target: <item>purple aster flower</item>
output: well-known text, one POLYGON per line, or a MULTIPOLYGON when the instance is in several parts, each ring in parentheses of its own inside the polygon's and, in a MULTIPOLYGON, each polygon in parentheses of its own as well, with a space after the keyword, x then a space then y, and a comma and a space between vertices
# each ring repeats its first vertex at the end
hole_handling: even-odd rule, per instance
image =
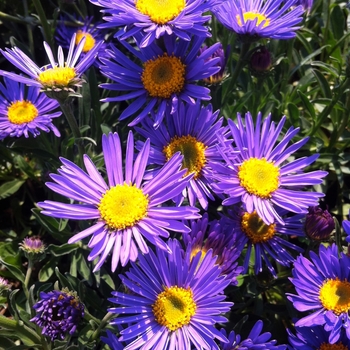
POLYGON ((281 39, 289 39, 296 36, 295 31, 301 27, 297 26, 303 19, 303 15, 304 11, 302 6, 296 6, 297 0, 228 0, 221 3, 212 10, 215 15, 222 24, 230 30, 235 32, 246 39, 252 41, 262 38, 281 39))
POLYGON ((215 327, 215 323, 228 321, 221 314, 229 311, 233 303, 225 301, 224 288, 229 284, 229 280, 224 276, 220 276, 221 271, 211 250, 203 256, 200 252, 191 260, 190 251, 185 254, 176 240, 168 240, 172 253, 157 249, 156 254, 151 251, 146 255, 140 255, 138 264, 134 263, 126 276, 120 275, 122 282, 131 293, 113 292, 114 297, 108 300, 119 305, 108 310, 119 315, 110 322, 115 325, 128 324, 127 328, 121 331, 120 341, 131 341, 124 349, 181 349, 185 350, 198 349, 219 349, 214 340, 215 338, 223 342, 228 340, 215 327))
POLYGON ((346 350, 350 349, 350 340, 346 337, 346 333, 342 332, 340 338, 338 342, 334 344, 330 344, 328 340, 330 331, 325 331, 322 326, 314 326, 312 327, 296 327, 296 336, 288 330, 289 337, 289 342, 291 345, 290 350, 346 350))
POLYGON ((227 169, 221 169, 215 176, 219 183, 211 185, 215 191, 226 193, 228 197, 223 201, 223 205, 230 205, 243 202, 248 213, 256 211, 258 215, 267 224, 272 224, 276 221, 283 225, 284 221, 275 208, 282 208, 288 211, 300 214, 306 214, 309 206, 318 205, 318 199, 324 195, 323 193, 302 191, 306 185, 316 185, 322 183, 322 178, 329 174, 325 171, 314 171, 307 173, 302 173, 303 169, 311 164, 318 158, 318 154, 293 160, 288 162, 287 159, 307 142, 308 137, 288 146, 295 135, 299 132, 299 128, 291 127, 278 143, 286 118, 284 115, 277 126, 271 120, 271 114, 261 123, 261 113, 258 114, 255 128, 250 112, 245 115, 245 127, 240 113, 237 117, 237 126, 232 120, 228 120, 229 125, 236 148, 233 150, 226 147, 218 148, 226 158, 228 165, 227 169))
POLYGON ((332 232, 335 228, 335 224, 334 220, 332 216, 328 211, 329 210, 324 210, 318 206, 314 207, 310 207, 308 213, 305 218, 305 227, 304 227, 306 235, 312 240, 320 241, 324 240, 328 240, 332 232))
POLYGON ((89 0, 94 4, 103 7, 102 12, 110 15, 103 18, 107 22, 99 27, 104 28, 113 28, 122 26, 125 27, 114 35, 121 40, 126 39, 139 33, 144 36, 140 44, 141 47, 145 47, 151 44, 154 40, 159 38, 164 35, 178 37, 184 40, 190 41, 192 35, 200 37, 206 37, 210 36, 208 28, 204 25, 212 16, 203 16, 204 12, 208 11, 211 7, 217 3, 217 0, 165 0, 161 2, 153 0, 126 0, 122 1, 116 0, 89 0))
POLYGON ((301 5, 305 11, 309 14, 313 5, 313 1, 315 0, 297 0, 295 5, 298 6, 296 5, 301 5))
POLYGON ((304 215, 299 215, 287 216, 288 212, 283 210, 279 210, 278 214, 283 217, 284 223, 283 225, 276 221, 270 224, 266 224, 259 216, 255 210, 251 214, 245 210, 236 208, 237 209, 229 211, 229 216, 223 218, 226 226, 230 233, 236 235, 236 244, 238 251, 242 252, 245 247, 248 248, 244 254, 244 273, 247 273, 251 256, 253 253, 255 262, 254 269, 255 275, 263 271, 263 265, 263 259, 272 275, 277 278, 276 272, 269 258, 269 256, 275 261, 284 266, 290 266, 295 260, 290 251, 299 252, 303 252, 303 249, 289 242, 286 238, 288 236, 304 236, 302 219, 304 218, 304 215))
POLYGON ((75 332, 78 325, 84 316, 84 305, 81 303, 77 294, 66 289, 60 291, 54 290, 47 293, 43 292, 40 293, 40 301, 33 306, 37 313, 30 321, 42 328, 42 334, 48 336, 53 341, 59 339, 63 340, 68 332, 71 336, 75 332))
MULTIPOLYGON (((150 139, 151 147, 149 162, 156 165, 155 170, 167 163, 176 152, 180 152, 183 157, 182 167, 187 169, 187 174, 194 174, 186 189, 174 199, 178 205, 181 204, 184 198, 188 198, 190 205, 195 206, 197 199, 205 210, 208 206, 208 199, 214 200, 210 184, 210 176, 212 169, 216 167, 219 162, 223 162, 222 156, 217 152, 216 147, 218 143, 218 136, 223 137, 227 131, 227 127, 222 127, 223 118, 218 118, 219 110, 213 113, 211 104, 205 107, 198 102, 194 105, 184 105, 182 102, 172 116, 168 111, 165 118, 166 123, 161 124, 157 129, 154 129, 152 121, 148 118, 142 120, 142 128, 136 127, 135 130, 141 135, 150 139)), ((138 141, 136 147, 139 149, 143 146, 144 142, 138 141)))
POLYGON ((346 332, 347 339, 350 339, 349 315, 350 307, 350 258, 342 252, 339 258, 338 247, 333 243, 330 247, 326 247, 320 244, 319 255, 311 251, 310 254, 310 260, 300 255, 294 264, 292 283, 294 284, 297 294, 288 294, 288 298, 296 309, 303 312, 310 311, 311 313, 297 321, 295 325, 298 327, 313 327, 317 325, 323 325, 325 330, 330 332, 328 341, 333 344, 339 341, 343 327, 346 332))
POLYGON ((209 222, 208 215, 206 212, 201 219, 191 221, 191 232, 183 234, 183 238, 184 246, 191 251, 191 257, 193 258, 200 251, 203 257, 211 248, 213 256, 216 256, 216 264, 220 266, 222 275, 225 275, 230 280, 232 285, 237 285, 237 277, 242 273, 243 269, 242 267, 238 265, 237 259, 239 258, 241 251, 237 249, 236 242, 236 238, 230 231, 229 235, 225 234, 224 228, 221 221, 216 220, 209 222))
POLYGON ((177 232, 185 232, 190 230, 180 220, 199 218, 198 209, 193 207, 162 207, 161 205, 178 194, 186 187, 191 176, 184 177, 186 170, 180 170, 182 158, 178 152, 159 172, 153 179, 147 182, 143 181, 144 174, 150 151, 150 144, 148 140, 135 158, 133 133, 129 131, 125 161, 125 167, 123 176, 123 157, 120 139, 117 133, 103 136, 102 143, 108 181, 108 186, 88 156, 84 155, 84 162, 87 172, 85 172, 69 160, 61 158, 63 165, 58 171, 59 175, 54 174, 50 175, 54 182, 46 183, 49 188, 62 195, 82 203, 83 204, 69 204, 52 201, 45 201, 37 204, 43 209, 42 213, 49 216, 68 219, 84 220, 98 219, 93 225, 69 239, 68 243, 74 243, 92 235, 88 245, 92 250, 88 258, 90 261, 99 256, 99 261, 93 271, 98 270, 107 258, 108 254, 112 251, 112 272, 116 269, 120 261, 123 267, 127 264, 129 260, 135 261, 138 255, 138 247, 144 255, 150 252, 146 240, 167 251, 168 247, 160 237, 168 238, 170 230, 177 232))
POLYGON ((81 76, 91 65, 95 59, 102 42, 98 42, 80 61, 76 65, 85 44, 86 38, 83 38, 75 48, 76 34, 74 34, 71 40, 67 58, 64 57, 62 46, 58 48, 58 63, 56 62, 51 49, 48 44, 44 41, 44 47, 50 62, 51 63, 40 68, 22 51, 17 47, 10 49, 7 48, 6 51, 0 50, 4 57, 30 77, 25 77, 17 74, 0 70, 0 74, 8 77, 16 81, 32 86, 41 88, 50 97, 56 99, 64 99, 71 95, 76 96, 80 96, 75 93, 73 87, 81 86, 84 81, 81 76))
POLYGON ((114 335, 111 331, 107 330, 107 337, 101 337, 101 340, 110 347, 111 350, 121 350, 125 349, 125 346, 120 342, 119 341, 116 335, 114 335))
MULTIPOLYGON (((93 17, 86 17, 84 21, 82 18, 74 18, 77 24, 72 23, 71 27, 64 22, 68 22, 71 17, 65 16, 61 16, 60 20, 56 29, 55 39, 59 45, 66 49, 69 49, 72 37, 76 33, 75 42, 76 47, 82 39, 85 38, 85 41, 79 60, 83 58, 90 51, 95 47, 95 45, 102 41, 103 43, 100 45, 97 54, 98 57, 105 54, 107 48, 107 44, 103 42, 104 34, 101 30, 97 28, 98 24, 94 23, 93 25, 93 17)), ((99 65, 97 59, 94 62, 95 65, 99 65)))
POLYGON ((347 236, 345 237, 347 238, 345 238, 348 243, 350 243, 350 221, 346 220, 343 220, 342 225, 345 232, 347 236))
POLYGON ((49 98, 45 94, 40 93, 40 89, 35 87, 26 87, 24 84, 16 82, 10 79, 4 78, 4 85, 0 83, 0 140, 6 136, 15 137, 20 137, 23 135, 28 139, 30 132, 35 137, 39 135, 41 130, 47 132, 53 131, 55 136, 60 137, 60 133, 51 120, 58 117, 63 113, 53 111, 59 106, 57 102, 49 98))
MULTIPOLYGON (((275 340, 269 340, 271 337, 271 333, 267 332, 260 334, 263 328, 263 322, 260 320, 258 320, 253 327, 250 332, 248 336, 245 340, 241 340, 241 336, 233 331, 232 330, 228 336, 229 342, 220 344, 222 350, 230 350, 234 349, 241 350, 256 350, 260 349, 277 350, 285 350, 287 345, 276 345, 277 341, 275 340)), ((221 329, 222 334, 227 337, 226 329, 221 329)))
POLYGON ((210 89, 196 85, 195 81, 204 79, 218 72, 221 68, 217 66, 219 58, 208 59, 219 47, 219 43, 212 46, 197 56, 204 39, 195 36, 190 43, 170 36, 165 44, 165 49, 159 47, 156 43, 138 51, 125 41, 121 43, 140 61, 141 65, 135 63, 114 46, 107 52, 109 59, 102 57, 101 60, 104 65, 100 67, 103 74, 115 82, 99 85, 103 88, 118 91, 123 95, 103 99, 104 102, 117 102, 127 100, 134 100, 122 113, 118 119, 122 120, 136 113, 136 117, 128 126, 134 126, 151 113, 154 117, 154 127, 158 127, 162 121, 166 111, 172 114, 177 110, 179 101, 184 101, 194 105, 195 99, 210 100, 210 89))

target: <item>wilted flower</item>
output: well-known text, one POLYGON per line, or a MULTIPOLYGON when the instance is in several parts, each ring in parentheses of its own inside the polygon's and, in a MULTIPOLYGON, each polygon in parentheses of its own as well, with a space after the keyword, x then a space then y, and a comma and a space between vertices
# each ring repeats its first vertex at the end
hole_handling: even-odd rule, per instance
POLYGON ((324 240, 328 240, 332 232, 335 228, 335 224, 334 220, 332 216, 328 211, 329 210, 324 210, 318 206, 314 206, 309 208, 309 212, 306 216, 305 221, 305 232, 308 237, 312 240, 320 241, 324 240))
POLYGON ((33 306, 37 313, 35 317, 30 320, 32 322, 38 325, 42 330, 42 334, 48 336, 53 341, 56 339, 64 339, 68 332, 71 336, 75 332, 79 323, 84 316, 84 305, 80 302, 79 298, 75 292, 72 292, 67 289, 60 291, 54 290, 48 293, 42 292, 40 294, 41 300, 33 306))

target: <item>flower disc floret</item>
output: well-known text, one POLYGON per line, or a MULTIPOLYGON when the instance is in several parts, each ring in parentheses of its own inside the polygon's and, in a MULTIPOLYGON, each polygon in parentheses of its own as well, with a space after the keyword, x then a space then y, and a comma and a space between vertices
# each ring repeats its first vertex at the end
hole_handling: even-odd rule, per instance
POLYGON ((268 161, 264 158, 259 159, 255 158, 251 158, 241 163, 243 164, 239 166, 238 177, 240 181, 240 185, 246 189, 248 193, 253 194, 261 198, 270 198, 272 193, 278 189, 279 185, 279 175, 280 177, 279 168, 272 163, 268 161))
POLYGON ((185 0, 137 0, 135 4, 136 8, 144 15, 148 15, 152 21, 160 25, 165 24, 175 18, 182 12, 186 5, 185 0))
POLYGON ((238 24, 238 25, 242 27, 248 21, 252 21, 257 20, 256 22, 256 26, 259 26, 264 20, 264 24, 262 25, 262 29, 263 28, 267 27, 270 23, 270 21, 265 15, 257 13, 251 12, 247 12, 243 13, 243 22, 240 15, 238 15, 236 16, 238 24))
POLYGON ((60 86, 65 87, 69 86, 72 81, 76 76, 76 74, 74 68, 70 67, 52 67, 54 68, 49 68, 38 74, 38 79, 42 84, 43 85, 47 87, 51 87, 60 86))
POLYGON ((38 110, 32 102, 24 100, 20 101, 16 101, 11 104, 8 108, 7 115, 8 113, 8 119, 11 123, 19 125, 31 122, 32 121, 36 118, 38 117, 38 110))
POLYGON ((340 343, 336 344, 322 343, 319 349, 320 350, 348 350, 348 348, 344 345, 340 343))
POLYGON ((95 46, 95 42, 96 42, 94 38, 91 34, 87 32, 83 32, 82 30, 78 30, 76 33, 76 35, 75 44, 78 45, 83 38, 85 38, 85 42, 82 51, 83 52, 85 53, 89 51, 95 46))
POLYGON ((328 310, 332 310, 334 313, 338 315, 342 313, 350 311, 350 282, 346 280, 342 281, 337 278, 333 279, 329 279, 325 281, 320 290, 320 299, 322 304, 324 308, 328 310))
POLYGON ((108 190, 101 199, 99 206, 99 210, 102 218, 111 230, 121 230, 133 226, 147 215, 147 211, 149 202, 147 198, 148 196, 143 193, 142 190, 133 185, 123 184, 125 185, 117 185, 108 190))
POLYGON ((183 89, 185 81, 186 66, 182 63, 179 57, 165 55, 149 60, 144 63, 144 68, 141 79, 144 86, 151 97, 170 98, 173 93, 180 93, 183 89))
POLYGON ((268 225, 264 223, 264 222, 258 215, 255 210, 253 213, 246 212, 242 215, 241 224, 242 231, 244 232, 253 244, 269 241, 270 239, 274 237, 276 230, 276 224, 272 224, 268 225))
POLYGON ((191 135, 178 137, 178 136, 173 137, 168 145, 164 147, 163 152, 165 154, 167 162, 176 152, 180 152, 183 156, 182 168, 188 169, 186 175, 193 173, 195 173, 194 177, 197 178, 199 177, 202 169, 206 163, 205 150, 207 147, 201 142, 191 135))
POLYGON ((166 287, 164 291, 159 294, 152 308, 156 320, 160 325, 165 326, 171 331, 175 331, 185 325, 189 324, 192 316, 195 315, 197 307, 195 302, 193 299, 193 294, 190 288, 186 289, 181 287, 173 286, 171 287, 166 287))

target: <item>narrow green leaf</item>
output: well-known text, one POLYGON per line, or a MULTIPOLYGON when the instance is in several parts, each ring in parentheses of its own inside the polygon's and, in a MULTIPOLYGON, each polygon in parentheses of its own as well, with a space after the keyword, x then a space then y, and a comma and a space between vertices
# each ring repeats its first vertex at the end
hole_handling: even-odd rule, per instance
POLYGON ((6 182, 0 186, 0 199, 3 199, 8 197, 17 192, 24 183, 25 182, 24 180, 14 179, 14 180, 6 182))
POLYGON ((302 102, 304 106, 309 113, 313 120, 316 120, 316 116, 314 107, 313 106, 306 95, 304 94, 299 90, 298 89, 298 94, 301 99, 302 102))
POLYGON ((79 244, 70 244, 66 243, 59 246, 55 245, 52 244, 47 247, 47 251, 56 257, 61 256, 72 253, 73 252, 79 247, 79 244))
POLYGON ((14 278, 23 283, 24 283, 25 277, 24 273, 17 267, 0 258, 0 263, 4 265, 11 273, 14 277, 14 278))

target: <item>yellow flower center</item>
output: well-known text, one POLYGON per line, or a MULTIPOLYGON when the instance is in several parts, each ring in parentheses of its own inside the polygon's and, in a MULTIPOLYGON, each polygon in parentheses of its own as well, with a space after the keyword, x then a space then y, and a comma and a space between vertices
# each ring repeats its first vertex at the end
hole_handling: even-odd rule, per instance
POLYGON ((319 349, 320 350, 347 350, 348 348, 344 345, 340 343, 336 344, 334 344, 322 343, 319 349))
POLYGON ((240 185, 245 188, 248 193, 253 194, 257 196, 265 199, 270 198, 272 193, 278 189, 279 185, 279 174, 280 176, 279 168, 275 166, 272 162, 268 162, 265 158, 260 159, 254 158, 250 158, 242 163, 238 168, 238 176, 240 181, 240 185))
POLYGON ((256 26, 258 26, 263 22, 261 21, 265 21, 264 25, 263 23, 263 28, 267 27, 270 23, 270 19, 268 19, 265 15, 257 13, 251 12, 245 12, 243 15, 243 22, 242 24, 242 20, 239 14, 236 17, 238 25, 242 27, 247 21, 252 21, 256 19, 257 19, 256 26))
POLYGON ((76 74, 74 68, 70 67, 53 67, 55 68, 50 68, 45 70, 39 74, 38 79, 42 84, 44 86, 52 87, 59 86, 65 87, 69 86, 71 82, 76 76, 76 74))
POLYGON ((138 221, 144 218, 147 214, 148 205, 149 201, 146 194, 145 196, 142 190, 133 185, 124 184, 122 185, 117 185, 109 189, 103 196, 98 207, 102 218, 111 230, 119 230, 134 226, 138 221))
POLYGON ((207 147, 201 142, 191 135, 178 137, 178 136, 173 137, 168 145, 163 148, 163 153, 165 154, 167 161, 177 152, 181 152, 183 156, 182 169, 187 169, 186 175, 194 173, 194 177, 195 179, 199 177, 202 170, 206 163, 205 150, 207 147))
POLYGON ((148 15, 152 21, 156 23, 161 25, 166 23, 172 20, 176 17, 182 12, 186 5, 185 0, 136 0, 136 9, 145 15, 148 15))
POLYGON ((76 38, 75 43, 77 46, 84 37, 85 37, 85 42, 82 51, 83 52, 85 53, 91 50, 95 45, 95 40, 93 36, 90 33, 81 31, 82 30, 78 30, 76 33, 76 38))
POLYGON ((329 279, 324 282, 320 290, 319 298, 324 308, 328 310, 332 310, 335 314, 339 315, 342 313, 347 313, 350 309, 350 282, 345 280, 341 281, 337 278, 333 279, 329 279))
POLYGON ((267 225, 264 222, 255 211, 252 213, 245 212, 242 216, 241 221, 241 228, 242 230, 250 240, 254 244, 268 241, 269 240, 274 237, 276 231, 275 230, 276 225, 274 224, 267 225))
POLYGON ((180 58, 173 56, 169 56, 165 53, 164 55, 154 59, 149 60, 144 63, 144 69, 141 78, 143 85, 151 97, 170 98, 172 94, 181 92, 185 83, 185 70, 186 66, 181 62, 180 58))
POLYGON ((153 312, 155 319, 160 325, 165 326, 171 331, 175 331, 180 328, 190 323, 191 317, 195 314, 197 306, 193 298, 193 294, 190 288, 186 289, 175 286, 169 288, 165 286, 165 290, 158 295, 156 300, 152 307, 153 312))
POLYGON ((11 123, 19 125, 31 122, 32 121, 38 116, 38 111, 34 104, 33 104, 29 101, 14 101, 8 108, 7 114, 8 118, 8 119, 11 123))

